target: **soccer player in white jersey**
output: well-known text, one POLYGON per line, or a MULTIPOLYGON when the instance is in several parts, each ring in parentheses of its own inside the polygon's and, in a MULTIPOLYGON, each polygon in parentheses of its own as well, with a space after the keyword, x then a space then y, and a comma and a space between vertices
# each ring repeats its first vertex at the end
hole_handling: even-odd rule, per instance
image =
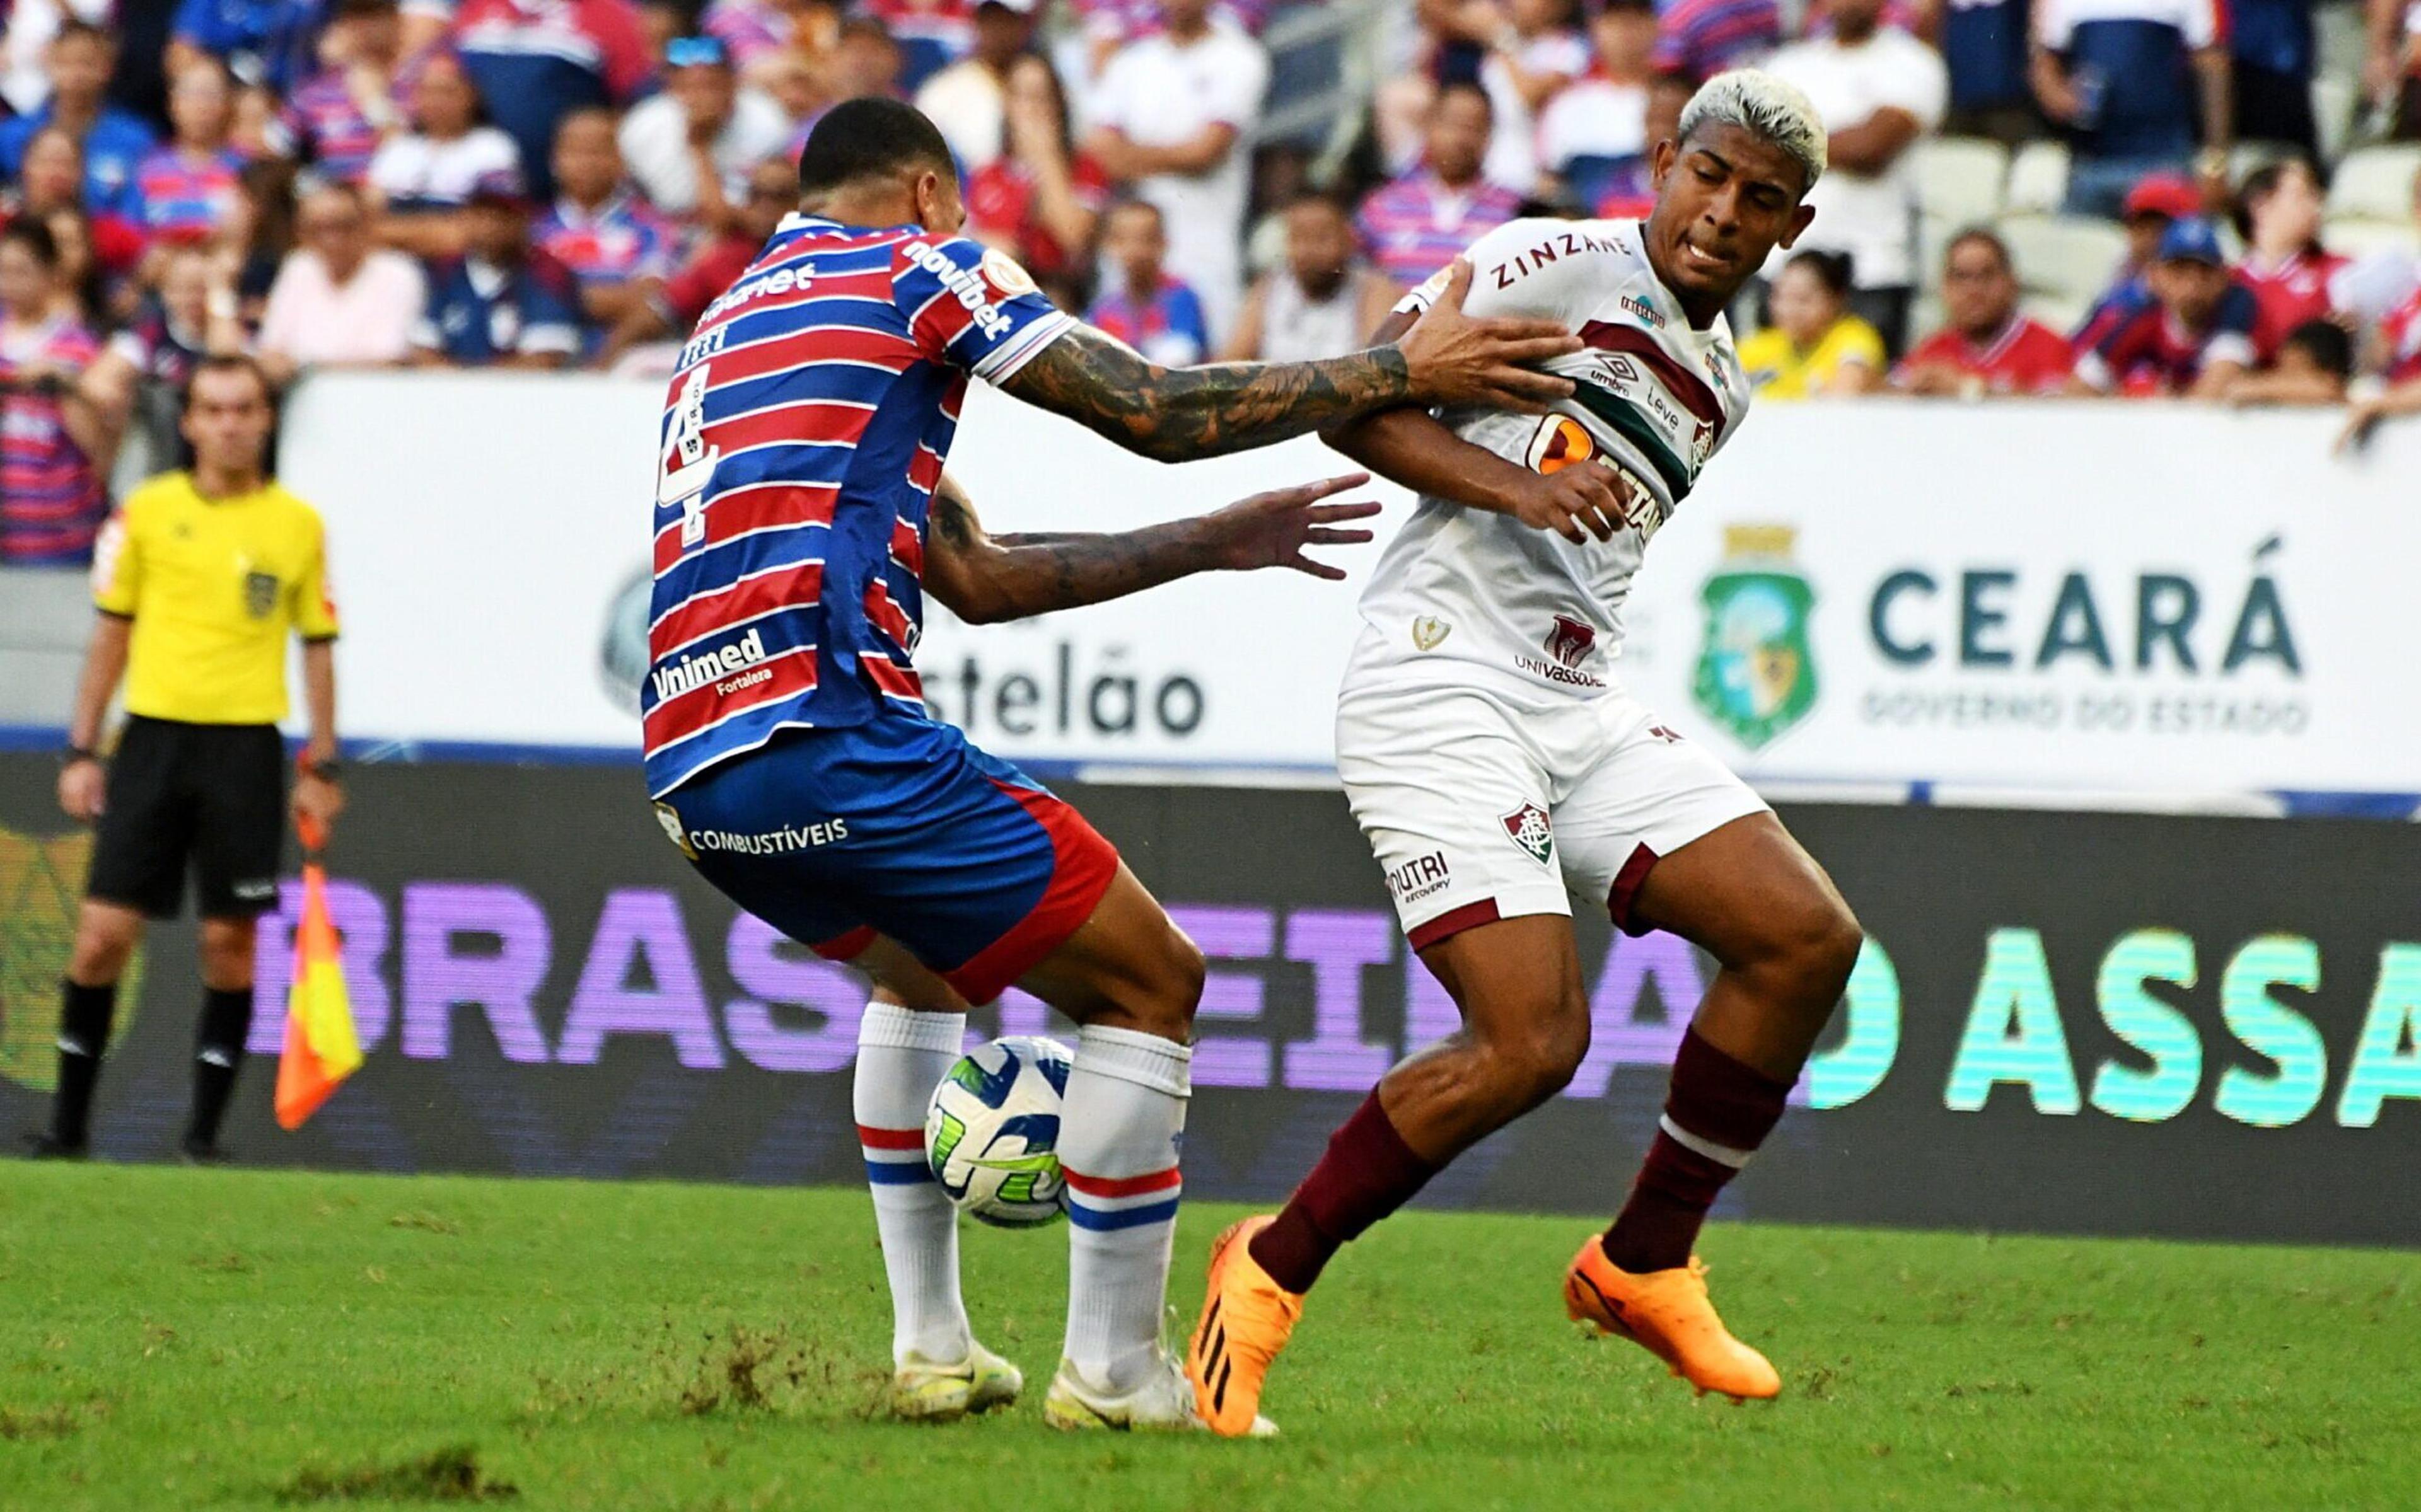
MULTIPOLYGON (((1827 878, 1746 786, 1624 693, 1613 674, 1624 598, 1650 540, 1741 420, 1750 396, 1723 312, 1776 245, 1789 245, 1813 218, 1803 198, 1825 168, 1827 137, 1805 97, 1771 74, 1740 70, 1706 84, 1651 158, 1659 199, 1647 222, 1517 220, 1474 243, 1472 312, 1554 318, 1582 337, 1584 351, 1545 365, 1577 388, 1548 416, 1401 408, 1330 429, 1334 445, 1423 495, 1414 519, 1388 548, 1362 603, 1366 627, 1348 667, 1337 715, 1338 772, 1385 875, 1414 949, 1459 1004, 1463 1027, 1389 1071, 1279 1215, 1240 1222, 1214 1246, 1206 1308, 1188 1353, 1199 1412, 1218 1432, 1243 1432, 1310 1286, 1335 1250, 1405 1202, 1456 1155, 1561 1090, 1583 1059, 1591 1027, 1570 909, 1602 907, 1626 932, 1668 929, 1709 952, 1720 968, 1679 1048, 1658 1134, 1620 1218, 1585 1242, 1563 1280, 1570 1315, 1642 1344, 1701 1391, 1770 1398, 1781 1381, 1763 1355, 1730 1336, 1710 1303, 1694 1241, 1715 1195, 1769 1134, 1860 950, 1861 930, 1827 878)), ((1398 306, 1382 335, 1425 307, 1426 288, 1398 306)))

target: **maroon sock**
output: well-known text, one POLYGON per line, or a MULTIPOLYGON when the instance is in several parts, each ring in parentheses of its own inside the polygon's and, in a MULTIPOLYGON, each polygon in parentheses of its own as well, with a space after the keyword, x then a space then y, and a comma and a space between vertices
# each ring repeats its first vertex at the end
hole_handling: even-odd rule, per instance
POLYGON ((1783 1112, 1789 1087, 1716 1049, 1692 1029, 1686 1033, 1674 1064, 1663 1118, 1624 1208, 1601 1239, 1605 1255, 1617 1268, 1635 1274, 1685 1265, 1706 1215, 1722 1189, 1771 1132, 1783 1112), (1703 1146, 1714 1146, 1738 1160, 1707 1153, 1703 1146))
POLYGON ((1308 1290, 1336 1250, 1410 1200, 1439 1169, 1408 1147, 1382 1106, 1375 1089, 1331 1138, 1325 1154, 1297 1189, 1276 1219, 1250 1240, 1250 1255, 1280 1286, 1298 1295, 1308 1290))

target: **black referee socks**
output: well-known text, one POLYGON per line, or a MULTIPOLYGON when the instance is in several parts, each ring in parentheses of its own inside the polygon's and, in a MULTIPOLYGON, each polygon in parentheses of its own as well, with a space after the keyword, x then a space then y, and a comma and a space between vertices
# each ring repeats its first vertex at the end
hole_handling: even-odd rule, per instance
POLYGON ((254 990, 249 987, 234 990, 206 989, 197 1037, 192 1116, 185 1139, 187 1149, 213 1149, 244 1052, 254 1013, 254 990))
POLYGON ((117 985, 84 986, 63 978, 58 1043, 58 1075, 53 1113, 52 1137, 59 1146, 80 1150, 87 1144, 90 1108, 113 1019, 117 985))

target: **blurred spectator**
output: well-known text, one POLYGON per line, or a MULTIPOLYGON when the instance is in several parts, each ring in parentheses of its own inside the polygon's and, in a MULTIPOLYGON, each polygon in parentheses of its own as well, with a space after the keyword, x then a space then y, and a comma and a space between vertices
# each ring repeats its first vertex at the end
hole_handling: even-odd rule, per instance
MULTIPOLYGON (((842 23, 836 36, 831 65, 832 85, 827 94, 831 101, 865 96, 898 97, 903 91, 904 51, 880 21, 867 16, 853 16, 842 23)), ((804 123, 801 124, 799 145, 804 145, 804 123)))
POLYGON ((1664 0, 1659 10, 1659 34, 1651 63, 1657 78, 1649 137, 1657 140, 1656 120, 1677 120, 1686 99, 1710 78, 1729 69, 1760 64, 1783 43, 1784 30, 1777 0, 1664 0))
POLYGON ((238 81, 264 84, 281 94, 309 71, 320 20, 320 0, 182 0, 176 9, 171 39, 164 58, 166 75, 173 84, 194 61, 215 58, 238 81))
POLYGON ((2402 141, 2421 137, 2421 15, 2405 0, 2365 0, 2366 55, 2362 71, 2363 98, 2386 117, 2392 135, 2402 141))
POLYGON ((2253 334, 2257 312, 2252 292, 2231 277, 2214 228, 2204 219, 2176 220, 2163 233, 2147 275, 2152 301, 2133 307, 2079 356, 2071 392, 2147 396, 2217 397, 2255 363, 2253 334))
POLYGON ((213 259, 235 288, 245 326, 257 329, 275 280, 296 241, 295 175, 291 165, 276 159, 248 164, 239 178, 239 206, 233 222, 211 250, 213 259))
POLYGON ((1242 33, 1210 24, 1210 0, 1164 0, 1164 31, 1128 44, 1109 64, 1093 105, 1098 128, 1087 146, 1110 177, 1162 210, 1169 245, 1168 270, 1195 288, 1213 334, 1226 329, 1242 294, 1241 245, 1249 174, 1241 134, 1259 113, 1269 76, 1269 61, 1258 44, 1242 33))
POLYGON ((1488 180, 1525 196, 1539 193, 1541 168, 1539 148, 1540 112, 1590 67, 1590 51, 1573 23, 1574 0, 1504 0, 1502 26, 1480 65, 1477 77, 1492 104, 1495 128, 1482 171, 1488 180))
POLYGON ((2219 397, 2235 405, 2334 405, 2345 403, 2354 366, 2353 337, 2343 326, 2322 318, 2303 322, 2288 333, 2278 348, 2273 365, 2262 371, 2239 374, 2221 392, 2219 397))
POLYGON ((1555 96, 1541 112, 1538 129, 1538 151, 1543 172, 1554 181, 1555 197, 1583 208, 1594 208, 1612 195, 1645 192, 1648 106, 1654 79, 1649 63, 1658 36, 1651 0, 1608 0, 1590 23, 1593 64, 1582 77, 1555 96))
POLYGON ((660 279, 670 272, 680 242, 678 232, 627 186, 611 112, 586 108, 567 116, 559 125, 552 160, 557 198, 532 233, 535 245, 567 270, 574 280, 586 321, 601 331, 618 321, 638 297, 644 280, 660 279))
POLYGON ((742 195, 748 166, 784 148, 793 128, 782 109, 759 90, 741 86, 723 42, 711 37, 695 36, 676 39, 667 48, 668 73, 664 91, 631 108, 617 133, 622 155, 637 185, 661 210, 719 230, 730 223, 733 202, 742 195))
POLYGON ((2421 413, 2421 290, 2417 290, 2385 320, 2380 334, 2387 388, 2353 404, 2338 442, 2340 448, 2366 445, 2376 427, 2386 419, 2421 413))
POLYGON ((1199 300, 1192 288, 1165 273, 1167 241, 1162 213, 1148 200, 1119 202, 1109 210, 1103 239, 1104 286, 1086 313, 1086 320, 1164 366, 1186 366, 1203 362, 1210 352, 1210 338, 1199 300))
POLYGON ((739 208, 735 226, 697 249, 669 278, 642 278, 634 300, 600 346, 596 365, 609 367, 640 343, 682 335, 693 328, 708 305, 732 286, 753 261, 799 198, 794 161, 771 157, 749 170, 746 195, 739 208))
POLYGON ((1879 26, 1884 0, 1830 0, 1831 33, 1786 47, 1768 62, 1770 70, 1799 86, 1812 101, 1828 132, 1829 164, 1806 197, 1817 216, 1796 243, 1804 249, 1844 253, 1852 260, 1852 308, 1878 331, 1892 355, 1903 351, 1915 278, 1913 235, 1919 206, 1911 147, 1939 127, 1947 98, 1947 74, 1938 54, 1902 30, 1879 26))
POLYGON ((401 55, 402 20, 396 0, 338 0, 320 49, 327 65, 296 88, 287 104, 285 121, 299 158, 325 177, 359 183, 386 135, 401 127, 403 117, 398 99, 397 73, 401 55))
POLYGON ((86 373, 83 386, 117 431, 126 432, 130 427, 143 437, 154 470, 173 464, 183 454, 177 426, 178 395, 203 356, 238 354, 248 348, 234 289, 220 268, 198 247, 170 247, 160 261, 153 291, 146 296, 133 321, 113 335, 86 373))
POLYGON ((533 192, 543 198, 554 193, 546 167, 555 127, 563 116, 577 108, 625 104, 635 96, 653 70, 653 59, 636 10, 628 0, 462 0, 453 24, 456 47, 496 126, 512 139, 533 192))
POLYGON ((2322 188, 2309 162, 2288 158, 2264 166, 2248 176, 2239 197, 2234 225, 2248 249, 2236 270, 2237 278, 2254 291, 2258 308, 2254 339, 2257 361, 2265 366, 2275 358, 2288 333, 2311 320, 2325 319, 2338 307, 2335 284, 2351 260, 2328 252, 2319 242, 2324 200, 2322 188))
POLYGON ((232 92, 226 71, 215 58, 204 56, 189 60, 176 72, 169 98, 172 140, 147 155, 136 167, 135 183, 143 227, 153 239, 170 242, 201 242, 215 236, 234 213, 238 194, 237 178, 244 161, 228 143, 234 117, 232 92))
POLYGON ((27 145, 41 128, 54 123, 75 136, 84 158, 86 207, 94 211, 118 214, 131 222, 139 220, 140 207, 133 189, 134 168, 155 145, 152 131, 140 119, 105 102, 104 95, 116 60, 116 49, 107 33, 78 22, 62 22, 46 52, 50 96, 38 110, 0 124, 0 179, 17 179, 27 145))
POLYGON ((1087 257, 1107 195, 1107 178, 1089 155, 1070 153, 1067 104, 1054 69, 1039 55, 1018 57, 1009 70, 1002 150, 970 179, 966 188, 967 236, 1008 251, 1062 307, 1082 307, 1076 290, 1086 278, 1087 257))
POLYGON ((51 83, 46 65, 46 51, 63 24, 70 22, 102 29, 109 25, 117 0, 13 0, 5 15, 6 38, 0 38, 0 104, 14 115, 28 115, 38 111, 49 96, 51 83))
POLYGON ((306 366, 377 366, 398 364, 411 354, 413 333, 423 313, 427 290, 418 265, 401 253, 375 246, 368 209, 361 192, 349 184, 318 184, 304 196, 297 219, 299 244, 285 261, 271 290, 258 340, 263 364, 282 385, 306 366))
POLYGON ((2148 275, 2162 239, 2172 222, 2199 215, 2201 195, 2192 183, 2175 175, 2156 175, 2139 181, 2123 201, 2121 222, 2128 244, 2128 252, 2110 287, 2096 300, 2072 340, 2080 352, 2097 344, 2115 323, 2129 318, 2139 307, 2153 301, 2148 275))
POLYGON ((58 256, 54 238, 42 223, 21 217, 0 229, 0 563, 25 566, 79 566, 88 561, 106 504, 102 482, 111 454, 106 418, 80 383, 100 349, 92 333, 58 309, 58 256))
POLYGON ((1738 344, 1739 359, 1760 398, 1797 398, 1849 396, 1870 392, 1882 385, 1887 364, 1882 340, 1873 326, 1850 310, 1850 273, 1841 256, 1810 251, 1792 254, 1774 282, 1770 296, 1772 325, 1738 344))
POLYGON ((517 171, 522 166, 517 145, 503 130, 481 121, 481 99, 461 58, 440 50, 419 58, 409 71, 410 129, 388 135, 370 162, 366 181, 383 205, 379 232, 382 240, 420 256, 449 255, 461 249, 462 230, 458 214, 474 185, 486 174, 517 171))
POLYGON ((2014 148, 2043 133, 2044 123, 2029 84, 2028 0, 1916 0, 1920 33, 1937 42, 1945 61, 1948 82, 1948 102, 1943 124, 1945 134, 1991 138, 2014 148))
POLYGON ((1225 361, 1296 362, 1335 356, 1363 348, 1392 307, 1398 293, 1391 280, 1359 262, 1353 224, 1342 206, 1328 196, 1308 193, 1295 199, 1284 212, 1286 256, 1283 265, 1262 277, 1247 295, 1235 329, 1218 356, 1225 361))
POLYGON ((292 157, 297 149, 283 119, 284 102, 279 95, 262 84, 238 85, 231 99, 228 144, 245 163, 266 157, 292 157))
POLYGON ((118 324, 117 290, 124 286, 108 275, 97 257, 89 217, 79 204, 61 205, 39 220, 50 232, 58 252, 55 302, 58 312, 100 335, 118 324))
POLYGON ((2233 131, 2222 0, 2037 0, 2031 71, 2037 99, 2053 121, 2070 132, 2073 149, 2065 208, 2071 213, 2116 216, 2131 188, 2146 175, 2195 168, 2207 207, 2224 198, 2233 131))
MULTIPOLYGON (((8 216, 28 215, 47 221, 60 212, 84 210, 85 165, 75 136, 62 127, 48 124, 36 131, 24 150, 15 189, 8 197, 8 216)), ((112 210, 86 212, 86 226, 94 258, 108 277, 120 280, 134 273, 147 244, 141 229, 133 222, 112 210)))
POLYGON ((810 54, 827 50, 839 7, 831 0, 713 0, 703 8, 696 30, 722 40, 744 80, 755 82, 759 61, 788 56, 804 60, 810 54))
POLYGON ((2236 140, 2287 144, 2315 163, 2320 154, 2311 92, 2318 57, 2314 23, 2314 0, 2226 0, 2226 35, 2231 62, 2231 93, 2236 140))
POLYGON ((1460 84, 1442 87, 1430 110, 1423 165, 1374 192, 1363 204, 1358 226, 1379 271, 1406 289, 1415 286, 1457 257, 1482 234, 1516 217, 1521 197, 1480 178, 1491 129, 1489 97, 1475 85, 1460 84))
POLYGON ((565 366, 583 345, 576 290, 570 275, 551 258, 531 251, 529 206, 516 179, 495 174, 476 186, 467 210, 467 250, 437 266, 425 314, 414 329, 415 361, 422 365, 461 367, 555 368, 565 366))
POLYGON ((900 49, 902 62, 899 79, 901 90, 913 92, 936 72, 967 55, 973 45, 975 0, 860 0, 855 9, 881 22, 900 49))
POLYGON ((1960 233, 1945 248, 1941 290, 1947 324, 1914 347, 1892 373, 1892 386, 1916 396, 1973 398, 1988 396, 2056 394, 2063 391, 2073 370, 2074 353, 2066 338, 2019 310, 2020 287, 2007 245, 1992 231, 1977 228, 1960 233))
POLYGON ((1014 62, 1029 54, 1035 38, 1037 0, 980 0, 974 11, 973 49, 968 56, 936 72, 917 89, 914 103, 934 122, 959 161, 962 175, 981 170, 1002 152, 1002 127, 1008 74, 1014 62))

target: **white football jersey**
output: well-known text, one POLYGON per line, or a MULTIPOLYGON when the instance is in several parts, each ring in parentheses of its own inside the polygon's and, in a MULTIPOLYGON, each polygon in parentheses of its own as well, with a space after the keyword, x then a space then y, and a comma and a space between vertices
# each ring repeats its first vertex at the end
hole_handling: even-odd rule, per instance
MULTIPOLYGON (((1576 393, 1545 416, 1476 410, 1447 410, 1439 416, 1461 438, 1541 473, 1593 460, 1613 463, 1640 482, 1650 497, 1638 521, 1608 540, 1576 543, 1503 515, 1423 496, 1412 519, 1387 547, 1359 606, 1367 627, 1352 657, 1352 676, 1418 677, 1424 664, 1475 662, 1508 672, 1535 685, 1591 695, 1609 687, 1609 663, 1622 641, 1622 606, 1649 538, 1690 491, 1706 462, 1740 425, 1751 394, 1725 318, 1695 330, 1647 258, 1639 222, 1514 220, 1479 239, 1467 254, 1474 272, 1465 312, 1477 317, 1530 317, 1557 320, 1585 339, 1585 350, 1548 366, 1576 383, 1576 393)), ((1426 308, 1443 276, 1409 295, 1399 309, 1426 308)))

